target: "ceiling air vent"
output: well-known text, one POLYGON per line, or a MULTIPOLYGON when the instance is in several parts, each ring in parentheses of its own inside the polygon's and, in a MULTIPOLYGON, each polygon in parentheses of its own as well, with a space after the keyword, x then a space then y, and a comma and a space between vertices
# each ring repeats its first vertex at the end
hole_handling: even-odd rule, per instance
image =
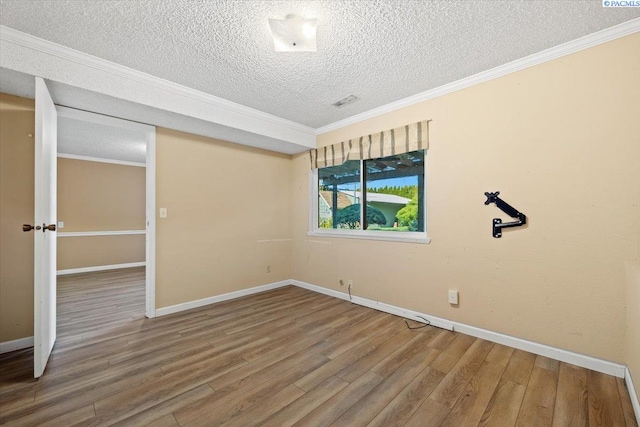
POLYGON ((346 105, 350 104, 360 99, 356 96, 354 95, 350 95, 332 104, 333 106, 338 107, 342 107, 346 105))

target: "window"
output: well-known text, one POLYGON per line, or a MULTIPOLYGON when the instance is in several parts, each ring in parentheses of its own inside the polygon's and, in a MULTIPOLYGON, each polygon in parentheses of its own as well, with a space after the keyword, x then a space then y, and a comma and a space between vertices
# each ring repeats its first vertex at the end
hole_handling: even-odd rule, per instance
POLYGON ((338 166, 331 166, 318 169, 313 183, 317 204, 314 208, 311 234, 340 235, 348 237, 379 238, 390 240, 428 241, 425 231, 425 150, 411 152, 366 160, 350 160, 338 166))
POLYGON ((360 173, 361 161, 348 161, 341 165, 318 169, 318 228, 360 229, 361 215, 359 190, 361 185, 360 173))

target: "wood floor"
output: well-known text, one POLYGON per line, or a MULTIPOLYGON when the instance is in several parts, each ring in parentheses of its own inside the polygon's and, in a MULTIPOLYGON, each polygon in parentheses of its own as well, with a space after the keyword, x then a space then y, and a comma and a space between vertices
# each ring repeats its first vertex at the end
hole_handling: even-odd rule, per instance
POLYGON ((144 272, 143 268, 60 277, 58 285, 58 339, 45 374, 38 380, 32 380, 33 358, 32 349, 0 355, 0 424, 27 426, 117 425, 192 426, 294 426, 636 426, 628 393, 623 380, 461 334, 430 327, 410 331, 402 319, 293 286, 155 319, 144 319, 144 272))

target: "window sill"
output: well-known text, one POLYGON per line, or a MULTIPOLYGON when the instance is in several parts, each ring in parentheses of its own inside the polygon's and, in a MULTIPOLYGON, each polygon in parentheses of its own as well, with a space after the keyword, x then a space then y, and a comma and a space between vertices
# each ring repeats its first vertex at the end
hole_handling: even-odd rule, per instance
POLYGON ((431 240, 425 233, 408 233, 401 235, 397 235, 404 232, 365 231, 351 230, 334 231, 334 230, 315 230, 306 232, 308 236, 320 237, 343 238, 369 240, 388 241, 406 243, 429 244, 431 240))

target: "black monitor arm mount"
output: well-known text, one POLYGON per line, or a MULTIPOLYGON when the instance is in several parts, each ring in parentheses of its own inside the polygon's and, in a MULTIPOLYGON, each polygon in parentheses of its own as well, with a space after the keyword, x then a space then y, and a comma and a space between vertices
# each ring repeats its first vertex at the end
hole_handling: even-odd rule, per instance
POLYGON ((497 207, 510 216, 517 219, 516 221, 504 223, 503 224, 501 218, 493 218, 493 237, 498 238, 502 237, 502 229, 505 228, 518 227, 526 224, 526 215, 518 211, 499 197, 500 192, 496 191, 495 193, 486 192, 484 193, 487 199, 483 204, 488 205, 491 203, 495 203, 497 207))

